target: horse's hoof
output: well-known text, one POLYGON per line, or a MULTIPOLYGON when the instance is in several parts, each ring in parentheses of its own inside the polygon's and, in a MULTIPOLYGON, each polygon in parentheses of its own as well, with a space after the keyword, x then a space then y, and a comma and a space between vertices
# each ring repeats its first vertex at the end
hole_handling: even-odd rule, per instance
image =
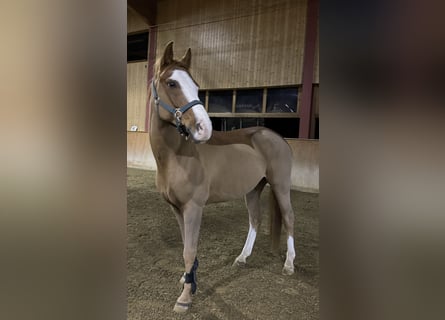
POLYGON ((237 258, 232 265, 232 267, 240 267, 242 268, 246 266, 246 261, 238 260, 238 258, 237 258))
POLYGON ((185 313, 190 309, 192 302, 186 303, 184 303, 177 301, 174 306, 173 311, 177 313, 185 313))
POLYGON ((287 276, 294 274, 294 267, 286 266, 284 266, 282 270, 282 274, 285 275, 289 275, 287 276))

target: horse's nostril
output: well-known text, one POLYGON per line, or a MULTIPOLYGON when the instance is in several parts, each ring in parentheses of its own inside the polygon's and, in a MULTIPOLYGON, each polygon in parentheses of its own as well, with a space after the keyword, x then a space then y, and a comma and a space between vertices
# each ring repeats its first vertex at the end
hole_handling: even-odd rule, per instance
POLYGON ((201 124, 202 123, 197 123, 196 125, 196 129, 198 132, 202 130, 203 130, 203 128, 201 124))

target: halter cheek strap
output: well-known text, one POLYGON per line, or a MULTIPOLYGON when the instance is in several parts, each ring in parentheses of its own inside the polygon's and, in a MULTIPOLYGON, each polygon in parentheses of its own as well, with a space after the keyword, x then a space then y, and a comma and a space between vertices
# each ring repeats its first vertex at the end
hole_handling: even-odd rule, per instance
MULTIPOLYGON (((152 82, 152 91, 156 106, 159 107, 159 105, 173 115, 175 119, 177 129, 180 134, 188 137, 189 133, 186 127, 182 122, 182 114, 189 110, 192 107, 199 104, 204 104, 198 100, 194 100, 179 108, 175 108, 169 105, 160 99, 155 86, 154 79, 152 82)), ((159 116, 159 110, 158 113, 159 116)))

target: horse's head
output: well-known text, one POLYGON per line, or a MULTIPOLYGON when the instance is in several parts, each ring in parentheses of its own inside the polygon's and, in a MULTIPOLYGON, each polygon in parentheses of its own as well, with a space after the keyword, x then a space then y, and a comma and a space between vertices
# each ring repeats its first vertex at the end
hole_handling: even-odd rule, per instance
POLYGON ((178 61, 173 59, 173 42, 170 42, 165 49, 162 58, 157 62, 155 78, 152 84, 152 95, 156 104, 157 112, 161 120, 168 122, 176 126, 181 134, 186 136, 186 138, 190 135, 196 143, 203 143, 210 139, 212 132, 212 124, 203 104, 199 99, 198 94, 198 85, 191 76, 189 71, 191 60, 191 50, 189 48, 183 58, 178 61))

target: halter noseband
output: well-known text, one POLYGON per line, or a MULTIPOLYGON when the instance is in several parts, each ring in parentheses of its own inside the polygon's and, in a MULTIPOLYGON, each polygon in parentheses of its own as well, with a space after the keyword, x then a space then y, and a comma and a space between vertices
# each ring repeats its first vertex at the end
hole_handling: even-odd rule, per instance
POLYGON ((153 95, 158 111, 159 116, 159 104, 161 106, 175 117, 176 127, 179 133, 188 139, 189 133, 185 125, 181 122, 182 114, 184 113, 192 107, 199 104, 202 104, 202 102, 198 100, 194 100, 179 108, 175 108, 169 105, 160 99, 155 86, 154 79, 152 82, 152 89, 153 95))

